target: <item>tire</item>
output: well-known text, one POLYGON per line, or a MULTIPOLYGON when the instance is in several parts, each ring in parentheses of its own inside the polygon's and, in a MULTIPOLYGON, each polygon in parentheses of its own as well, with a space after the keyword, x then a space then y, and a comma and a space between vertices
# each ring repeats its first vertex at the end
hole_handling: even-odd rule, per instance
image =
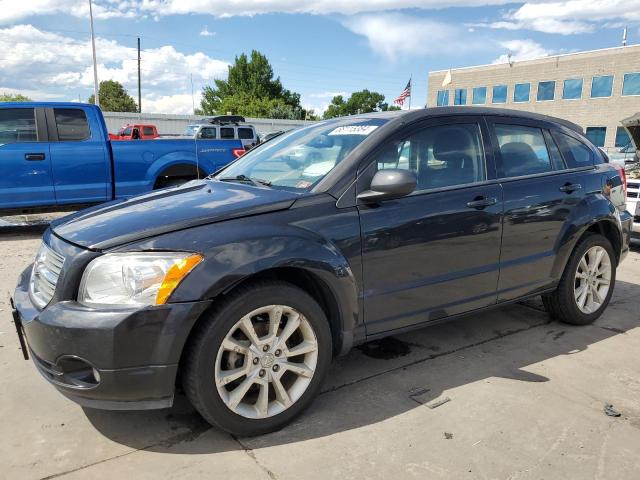
MULTIPOLYGON (((585 325, 593 323, 605 310, 611 298, 615 284, 616 268, 617 260, 612 246, 608 239, 598 234, 591 234, 582 238, 576 246, 566 266, 559 284, 554 292, 542 296, 544 307, 551 317, 562 322, 575 325, 585 325), (583 275, 584 265, 580 263, 589 251, 591 255, 603 251, 602 262, 608 261, 608 279, 605 273, 607 268, 602 266, 600 275, 595 274, 591 277, 577 278, 577 275, 583 275), (593 293, 579 289, 584 285, 591 281, 598 292, 601 302, 597 302, 593 293), (608 281, 608 288, 605 295, 601 287, 608 281), (579 301, 585 298, 584 306, 580 306, 579 301)), ((588 284, 585 290, 589 290, 588 284)))
POLYGON ((304 291, 288 283, 273 281, 266 281, 239 288, 222 301, 220 305, 201 319, 190 339, 185 355, 183 384, 185 392, 195 409, 212 425, 237 436, 254 436, 278 430, 302 413, 317 395, 330 365, 332 354, 332 338, 327 317, 316 301, 304 291), (254 342, 245 334, 247 317, 254 332, 254 342), (285 337, 290 321, 292 326, 300 325, 289 338, 285 337), (293 356, 297 352, 313 349, 313 339, 317 350, 293 356), (241 369, 244 373, 240 377, 234 378, 241 369), (262 312, 248 317, 257 311, 262 312), (239 403, 233 405, 238 397, 239 403))

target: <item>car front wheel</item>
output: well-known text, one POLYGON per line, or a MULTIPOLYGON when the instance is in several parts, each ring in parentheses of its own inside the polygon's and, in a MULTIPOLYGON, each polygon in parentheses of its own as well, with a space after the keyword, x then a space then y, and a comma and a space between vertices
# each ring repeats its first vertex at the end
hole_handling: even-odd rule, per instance
POLYGON ((207 316, 195 332, 187 354, 184 376, 185 391, 193 405, 207 421, 231 433, 239 435, 255 435, 277 430, 301 413, 317 394, 330 363, 332 349, 330 332, 326 316, 316 301, 305 292, 289 284, 277 282, 265 282, 241 290, 230 296, 218 309, 207 316))
POLYGON ((550 294, 543 295, 543 302, 548 313, 554 318, 563 322, 578 325, 590 324, 598 318, 606 308, 612 295, 615 282, 616 268, 616 258, 610 242, 603 235, 593 234, 582 239, 575 248, 566 267, 561 280, 556 291, 550 294))

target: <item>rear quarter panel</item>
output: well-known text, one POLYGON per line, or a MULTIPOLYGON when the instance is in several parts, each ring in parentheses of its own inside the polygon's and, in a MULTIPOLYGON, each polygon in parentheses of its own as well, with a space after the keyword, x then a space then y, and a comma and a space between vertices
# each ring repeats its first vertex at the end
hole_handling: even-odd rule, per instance
POLYGON ((234 160, 232 152, 233 148, 242 148, 241 142, 234 140, 225 141, 219 140, 208 141, 185 139, 154 139, 152 140, 141 140, 119 141, 110 143, 112 148, 116 198, 126 198, 152 190, 156 180, 167 168, 177 165, 190 165, 198 168, 206 175, 210 174, 234 160))

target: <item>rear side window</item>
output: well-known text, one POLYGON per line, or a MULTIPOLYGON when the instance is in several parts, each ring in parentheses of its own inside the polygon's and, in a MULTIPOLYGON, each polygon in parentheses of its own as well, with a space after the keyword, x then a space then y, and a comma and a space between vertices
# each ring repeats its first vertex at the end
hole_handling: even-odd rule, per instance
POLYGON ((239 128, 238 129, 238 138, 241 139, 253 139, 254 137, 253 130, 249 128, 243 127, 239 128))
POLYGON ((580 141, 564 133, 554 132, 554 137, 558 142, 560 148, 568 168, 574 168, 590 166, 594 165, 594 155, 591 149, 580 141))
POLYGON ((84 111, 80 109, 65 109, 55 108, 54 113, 59 141, 81 141, 90 137, 90 131, 87 119, 84 111))
POLYGON ((154 131, 152 127, 144 126, 143 129, 143 133, 145 136, 154 135, 154 131))
POLYGON ((223 139, 234 139, 235 135, 234 128, 230 127, 221 127, 220 130, 220 138, 223 139))
POLYGON ((549 155, 542 130, 534 127, 515 125, 496 124, 494 128, 498 142, 502 162, 503 176, 508 177, 513 177, 536 174, 551 171, 552 167, 549 155))
POLYGON ((32 142, 36 142, 37 138, 35 117, 33 108, 11 108, 7 109, 0 109, 0 144, 32 142))

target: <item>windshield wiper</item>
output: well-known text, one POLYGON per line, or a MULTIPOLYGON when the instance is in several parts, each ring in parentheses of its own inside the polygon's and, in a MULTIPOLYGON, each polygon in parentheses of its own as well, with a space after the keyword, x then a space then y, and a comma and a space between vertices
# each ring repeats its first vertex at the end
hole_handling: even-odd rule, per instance
POLYGON ((217 180, 225 182, 234 182, 234 181, 253 184, 255 186, 266 186, 268 187, 272 185, 270 181, 257 178, 250 177, 243 174, 241 174, 234 177, 226 177, 218 178, 217 180))

